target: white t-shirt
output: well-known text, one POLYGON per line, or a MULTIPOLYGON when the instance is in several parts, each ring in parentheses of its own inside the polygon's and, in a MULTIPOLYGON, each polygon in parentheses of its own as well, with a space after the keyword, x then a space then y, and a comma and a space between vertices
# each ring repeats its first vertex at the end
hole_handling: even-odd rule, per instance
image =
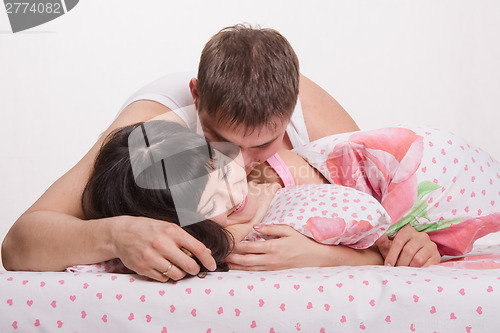
MULTIPOLYGON (((125 108, 132 103, 139 100, 150 100, 161 104, 167 107, 178 115, 186 124, 188 128, 197 130, 197 111, 193 104, 193 99, 189 87, 190 79, 196 77, 195 73, 185 72, 166 75, 160 78, 143 87, 133 94, 120 109, 119 114, 125 108)), ((294 149, 310 142, 301 106, 300 100, 297 98, 297 103, 289 123, 286 130, 289 138, 294 149)))

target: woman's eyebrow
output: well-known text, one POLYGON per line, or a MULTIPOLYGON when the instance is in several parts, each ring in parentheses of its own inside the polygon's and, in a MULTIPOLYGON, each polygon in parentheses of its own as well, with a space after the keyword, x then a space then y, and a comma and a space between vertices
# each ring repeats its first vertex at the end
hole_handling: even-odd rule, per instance
MULTIPOLYGON (((229 163, 225 163, 224 160, 224 158, 219 156, 220 157, 215 160, 216 162, 215 168, 217 169, 217 176, 219 180, 225 180, 227 172, 224 171, 225 167, 230 168, 229 163)), ((215 172, 215 171, 216 170, 212 171, 215 172)))
POLYGON ((198 211, 200 211, 200 212, 205 209, 212 200, 211 201, 209 197, 209 200, 208 200, 204 203, 202 207, 199 207, 198 211))
POLYGON ((217 174, 219 180, 223 179, 225 177, 223 177, 224 175, 222 171, 222 168, 220 164, 220 161, 219 161, 217 166, 216 166, 218 174, 218 176, 217 174))
POLYGON ((209 200, 204 206, 203 209, 208 206, 209 203, 212 203, 212 208, 210 208, 210 210, 205 213, 204 213, 206 216, 206 218, 208 214, 209 216, 210 215, 214 212, 215 208, 215 202, 213 200, 209 200))
POLYGON ((231 167, 229 164, 225 164, 227 165, 221 165, 219 168, 219 179, 227 181, 227 176, 226 178, 227 172, 227 170, 225 173, 224 168, 225 166, 229 171, 231 167))

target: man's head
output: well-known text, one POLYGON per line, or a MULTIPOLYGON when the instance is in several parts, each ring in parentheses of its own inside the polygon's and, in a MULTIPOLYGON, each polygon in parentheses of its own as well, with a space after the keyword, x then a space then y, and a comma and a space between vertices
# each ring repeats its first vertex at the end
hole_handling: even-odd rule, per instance
POLYGON ((210 125, 210 130, 207 136, 209 140, 220 141, 220 129, 228 130, 239 137, 233 143, 241 146, 245 161, 247 166, 263 161, 276 152, 280 145, 284 132, 292 114, 297 101, 299 85, 299 66, 297 56, 288 42, 277 30, 254 28, 242 25, 223 28, 209 40, 201 54, 197 80, 192 80, 190 84, 195 104, 198 110, 203 127, 210 125), (268 143, 272 138, 279 142, 274 149, 260 149, 262 145, 268 143), (244 141, 245 145, 241 145, 239 141, 244 141), (209 118, 210 124, 206 124, 209 118))

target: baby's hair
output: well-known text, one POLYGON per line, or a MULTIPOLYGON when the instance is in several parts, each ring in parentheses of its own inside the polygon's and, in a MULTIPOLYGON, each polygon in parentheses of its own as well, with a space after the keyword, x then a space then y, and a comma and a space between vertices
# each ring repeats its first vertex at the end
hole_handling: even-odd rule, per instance
MULTIPOLYGON (((87 219, 95 219, 125 215, 146 217, 166 221, 180 225, 172 194, 167 183, 165 188, 157 189, 145 188, 138 185, 134 176, 131 163, 129 149, 129 135, 138 127, 145 123, 142 122, 116 129, 107 136, 96 158, 91 175, 83 192, 81 201, 83 213, 87 219)), ((211 167, 211 162, 206 153, 207 145, 196 144, 205 139, 179 124, 171 122, 155 120, 148 123, 153 123, 155 131, 148 131, 148 137, 157 144, 147 149, 157 149, 161 146, 161 151, 166 152, 177 146, 192 143, 196 147, 175 155, 176 163, 181 163, 181 167, 175 177, 179 183, 200 177, 207 174, 211 167)), ((228 267, 224 260, 231 250, 234 244, 233 236, 218 224, 208 219, 202 218, 192 211, 193 221, 202 221, 182 227, 183 229, 203 243, 210 250, 217 264, 217 271, 227 271, 228 267)), ((197 191, 187 190, 190 200, 199 203, 203 189, 197 191)), ((146 168, 144 172, 156 167, 159 161, 146 168)), ((201 265, 201 272, 207 271, 196 257, 192 257, 201 265)), ((151 151, 144 150, 143 154, 151 154, 151 151)), ((167 182, 166 178, 161 180, 167 182)))

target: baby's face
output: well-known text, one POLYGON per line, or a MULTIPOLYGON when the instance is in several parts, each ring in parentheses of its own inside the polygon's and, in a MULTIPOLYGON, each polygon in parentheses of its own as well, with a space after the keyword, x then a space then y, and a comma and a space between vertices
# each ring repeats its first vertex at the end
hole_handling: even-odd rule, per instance
POLYGON ((213 170, 208 176, 208 181, 198 206, 198 212, 203 216, 223 226, 227 226, 227 216, 233 213, 237 213, 245 206, 248 189, 245 168, 241 152, 238 149, 237 153, 227 154, 215 149, 215 153, 212 160, 213 164, 213 170))

